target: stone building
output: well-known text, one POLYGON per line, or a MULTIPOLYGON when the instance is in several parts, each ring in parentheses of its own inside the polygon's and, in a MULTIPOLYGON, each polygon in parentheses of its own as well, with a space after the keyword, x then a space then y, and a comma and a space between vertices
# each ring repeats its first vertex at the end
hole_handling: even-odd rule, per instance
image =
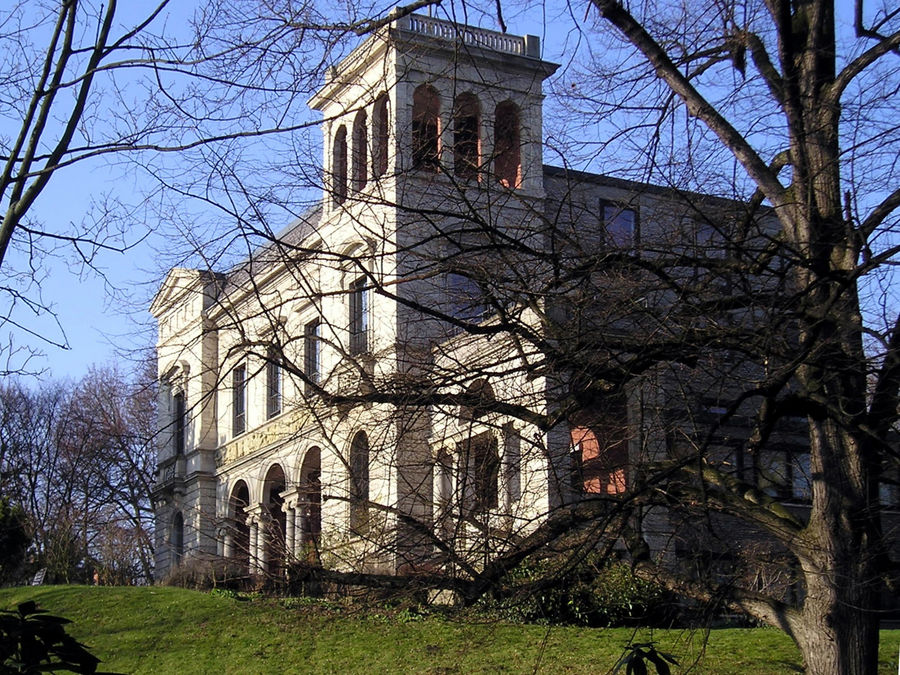
MULTIPOLYGON (((724 256, 722 229, 735 203, 694 195, 687 205, 662 188, 544 166, 542 152, 542 83, 557 67, 540 59, 539 38, 513 36, 414 15, 397 20, 368 38, 334 69, 309 105, 323 114, 325 184, 321 203, 243 263, 225 273, 174 268, 151 305, 159 326, 160 423, 156 571, 161 579, 185 558, 225 559, 249 573, 278 573, 287 559, 314 560, 335 568, 389 571, 430 568, 450 558, 464 566, 517 541, 557 507, 586 495, 615 495, 625 491, 637 465, 690 446, 695 430, 716 423, 727 381, 753 378, 753 366, 715 361, 651 372, 638 385, 582 387, 593 392, 591 401, 575 407, 567 393, 579 375, 546 363, 544 349, 613 353, 630 335, 655 329, 622 310, 672 304, 671 292, 647 282, 592 269, 589 275, 607 274, 608 294, 584 294, 569 271, 602 252, 683 252, 696 256, 724 256), (579 347, 573 327, 578 322, 607 326, 579 347)), ((709 453, 739 471, 749 463, 771 493, 801 502, 807 489, 808 456, 788 443, 762 457, 738 459, 732 433, 723 427, 709 453)), ((678 549, 668 515, 649 515, 643 531, 658 551, 678 549)), ((697 273, 685 263, 684 278, 697 273)))

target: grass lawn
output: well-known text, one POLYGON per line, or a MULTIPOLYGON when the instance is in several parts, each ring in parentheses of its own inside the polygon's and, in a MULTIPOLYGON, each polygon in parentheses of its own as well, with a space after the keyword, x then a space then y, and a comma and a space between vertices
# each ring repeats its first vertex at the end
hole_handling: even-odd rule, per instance
MULTIPOLYGON (((124 673, 185 674, 198 673, 427 673, 438 675, 481 673, 606 673, 613 667, 627 641, 657 641, 659 648, 674 654, 684 666, 672 671, 693 673, 759 675, 801 672, 799 654, 787 637, 771 629, 722 629, 705 633, 680 630, 591 629, 513 625, 495 622, 470 623, 407 614, 355 616, 344 612, 325 612, 303 601, 256 598, 245 600, 167 587, 134 588, 52 586, 0 589, 0 606, 8 608, 31 598, 44 608, 75 621, 69 631, 102 659, 101 669, 124 673)), ((880 673, 896 674, 900 630, 882 632, 880 673)))

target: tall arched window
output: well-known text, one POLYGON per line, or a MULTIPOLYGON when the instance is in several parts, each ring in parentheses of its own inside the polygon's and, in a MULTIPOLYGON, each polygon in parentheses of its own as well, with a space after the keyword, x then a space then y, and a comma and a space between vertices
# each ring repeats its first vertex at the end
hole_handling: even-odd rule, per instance
POLYGON ((624 396, 611 396, 602 409, 583 414, 571 426, 571 437, 574 469, 573 482, 576 491, 592 494, 617 495, 626 492, 627 482, 628 443, 631 434, 627 420, 627 406, 624 396))
POLYGON ((465 483, 463 492, 466 497, 467 507, 471 514, 482 514, 498 507, 499 501, 499 478, 500 462, 497 438, 489 430, 470 438, 459 444, 458 449, 465 470, 463 477, 465 483))
POLYGON ((494 167, 498 181, 507 188, 519 188, 521 184, 521 156, 520 117, 518 108, 512 101, 505 101, 497 105, 495 112, 494 167))
POLYGON ((434 467, 434 483, 433 487, 435 499, 435 508, 434 513, 437 535, 448 538, 452 533, 452 519, 454 504, 453 496, 454 482, 454 460, 450 451, 446 448, 442 448, 437 455, 434 467))
POLYGON ((303 559, 310 563, 316 563, 318 559, 318 544, 321 528, 321 450, 317 447, 313 447, 307 451, 301 467, 300 480, 301 498, 300 507, 301 555, 303 559))
POLYGON ((250 530, 247 520, 248 515, 247 510, 250 499, 248 486, 243 480, 239 480, 233 488, 229 502, 229 517, 231 521, 232 535, 231 555, 241 570, 245 572, 249 571, 250 549, 250 530))
POLYGON ((373 126, 374 148, 372 160, 372 174, 377 179, 386 173, 388 164, 389 125, 388 104, 388 98, 386 94, 382 94, 375 100, 373 115, 373 126))
POLYGON ((174 448, 176 456, 185 454, 185 439, 187 426, 186 421, 187 416, 185 396, 184 391, 179 391, 174 394, 173 399, 174 430, 173 431, 174 448))
POLYGON ((333 182, 332 191, 335 205, 340 205, 346 200, 347 192, 347 131, 345 126, 341 124, 334 136, 333 144, 332 165, 332 178, 333 182))
POLYGON ((440 102, 437 90, 426 83, 416 88, 413 95, 412 147, 413 161, 413 168, 434 171, 438 171, 440 148, 439 142, 440 134, 440 102))
POLYGON ((365 110, 361 110, 356 114, 353 125, 352 146, 353 157, 352 168, 352 187, 354 191, 360 191, 364 189, 367 183, 367 116, 365 110))
POLYGON ((174 517, 172 526, 171 537, 172 562, 174 567, 180 565, 182 561, 184 553, 184 522, 182 512, 177 512, 174 517))
POLYGON ((285 560, 286 520, 286 515, 283 507, 285 499, 280 494, 285 490, 286 484, 285 473, 280 465, 275 464, 268 470, 264 483, 264 503, 269 516, 269 520, 264 544, 269 568, 266 571, 272 574, 280 574, 285 560))
POLYGON ((477 97, 470 93, 464 93, 457 96, 454 107, 453 121, 454 129, 454 172, 456 176, 466 179, 477 178, 480 161, 480 107, 477 97))
POLYGON ((369 514, 368 509, 369 495, 369 466, 370 458, 368 438, 365 432, 360 431, 353 438, 351 443, 348 462, 350 478, 350 526, 352 531, 356 533, 364 533, 368 530, 369 514))

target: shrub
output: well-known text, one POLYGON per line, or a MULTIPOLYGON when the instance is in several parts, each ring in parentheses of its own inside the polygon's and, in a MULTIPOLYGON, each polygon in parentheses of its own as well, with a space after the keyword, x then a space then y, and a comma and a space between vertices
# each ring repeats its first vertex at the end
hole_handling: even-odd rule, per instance
POLYGON ((31 674, 63 670, 78 673, 95 674, 99 660, 88 651, 86 647, 67 634, 63 625, 70 623, 68 619, 47 614, 45 610, 39 610, 34 602, 26 602, 19 605, 15 611, 0 611, 0 672, 31 674))
POLYGON ((249 579, 246 570, 227 562, 217 560, 212 561, 193 558, 185 560, 179 565, 170 570, 162 581, 163 585, 171 586, 195 590, 210 590, 216 588, 240 589, 247 586, 249 579))
POLYGON ((26 518, 24 511, 18 506, 11 503, 7 497, 1 497, 0 502, 0 584, 9 584, 20 580, 22 576, 27 548, 31 541, 27 531, 26 518))
POLYGON ((514 571, 506 585, 486 605, 489 609, 498 610, 507 618, 531 622, 571 624, 590 626, 651 625, 670 624, 673 617, 673 604, 669 595, 658 585, 635 576, 630 566, 623 562, 602 560, 596 555, 591 555, 576 566, 570 567, 558 559, 545 559, 528 561, 514 571))

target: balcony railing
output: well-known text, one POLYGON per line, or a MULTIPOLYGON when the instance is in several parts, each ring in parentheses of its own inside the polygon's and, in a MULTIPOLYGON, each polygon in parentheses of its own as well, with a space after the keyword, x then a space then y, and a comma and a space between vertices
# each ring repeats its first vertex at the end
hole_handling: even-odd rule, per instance
POLYGON ((535 36, 528 36, 522 37, 474 27, 462 25, 439 19, 413 14, 398 20, 398 27, 417 34, 429 36, 447 40, 460 40, 465 44, 484 48, 504 53, 539 58, 540 54, 540 47, 539 38, 535 36))

